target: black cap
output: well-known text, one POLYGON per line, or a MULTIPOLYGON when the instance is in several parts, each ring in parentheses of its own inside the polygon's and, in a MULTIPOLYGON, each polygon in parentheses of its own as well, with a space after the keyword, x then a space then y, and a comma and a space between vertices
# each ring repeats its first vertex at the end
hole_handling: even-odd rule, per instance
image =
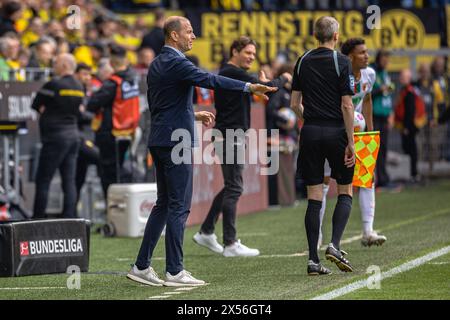
POLYGON ((91 67, 86 64, 82 62, 78 64, 76 70, 76 72, 78 72, 82 70, 86 70, 91 71, 91 67))
POLYGON ((89 44, 90 47, 94 48, 99 51, 103 54, 104 54, 105 49, 105 45, 98 41, 94 41, 89 44))
POLYGON ((110 47, 110 52, 112 56, 114 56, 122 58, 126 56, 126 50, 122 47, 118 45, 114 44, 111 44, 110 47))

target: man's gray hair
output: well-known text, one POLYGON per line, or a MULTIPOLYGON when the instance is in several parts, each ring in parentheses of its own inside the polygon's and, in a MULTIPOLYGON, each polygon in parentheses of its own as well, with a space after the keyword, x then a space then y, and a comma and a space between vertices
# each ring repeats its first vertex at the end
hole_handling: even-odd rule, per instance
POLYGON ((324 16, 322 17, 321 17, 315 22, 314 27, 314 34, 316 38, 320 43, 324 43, 332 40, 333 38, 334 33, 338 32, 339 26, 339 25, 336 19, 332 17, 328 16, 324 16))

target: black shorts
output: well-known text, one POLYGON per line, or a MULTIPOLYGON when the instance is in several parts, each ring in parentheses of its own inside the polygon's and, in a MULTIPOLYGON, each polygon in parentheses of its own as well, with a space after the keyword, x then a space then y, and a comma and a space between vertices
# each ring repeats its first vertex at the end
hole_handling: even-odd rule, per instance
POLYGON ((344 185, 351 184, 353 179, 354 167, 347 168, 344 164, 345 151, 348 141, 345 127, 338 127, 311 125, 306 125, 301 129, 300 140, 300 148, 297 163, 297 176, 303 179, 307 185, 317 185, 323 183, 324 177, 324 169, 325 159, 328 159, 331 169, 331 177, 335 179, 339 185, 344 185))

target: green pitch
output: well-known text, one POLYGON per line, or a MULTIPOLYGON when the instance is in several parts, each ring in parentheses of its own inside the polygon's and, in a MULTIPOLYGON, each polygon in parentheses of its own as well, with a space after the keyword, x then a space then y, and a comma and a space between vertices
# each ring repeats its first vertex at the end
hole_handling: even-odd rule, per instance
MULTIPOLYGON (((225 258, 195 244, 191 240, 198 227, 192 227, 186 230, 185 241, 185 267, 195 276, 208 282, 207 286, 185 291, 172 288, 144 286, 128 280, 125 276, 139 249, 140 239, 104 238, 96 234, 91 236, 91 254, 90 273, 80 275, 81 289, 67 290, 68 275, 63 274, 57 275, 31 276, 18 278, 0 278, 0 299, 178 299, 182 300, 193 299, 309 299, 371 276, 366 271, 369 266, 377 265, 382 273, 441 248, 450 245, 450 182, 441 182, 425 188, 409 188, 398 194, 386 193, 377 193, 375 228, 388 237, 388 241, 381 247, 362 248, 359 238, 361 225, 358 198, 355 194, 353 211, 343 239, 347 241, 341 247, 349 253, 348 258, 357 270, 353 273, 341 273, 336 266, 325 260, 323 249, 319 254, 325 263, 333 272, 331 276, 311 277, 306 276, 307 245, 304 227, 304 217, 306 202, 302 201, 298 207, 253 214, 238 219, 238 235, 244 244, 261 250, 261 256, 254 258, 225 258)), ((446 254, 420 265, 416 268, 400 273, 381 281, 380 288, 370 290, 365 287, 338 297, 338 299, 450 299, 450 254, 446 254)), ((152 266, 162 277, 164 269, 164 239, 160 239, 152 266)), ((328 205, 324 226, 324 243, 330 240, 332 211, 336 200, 330 199, 328 205)), ((221 239, 221 223, 217 227, 217 235, 221 239)))

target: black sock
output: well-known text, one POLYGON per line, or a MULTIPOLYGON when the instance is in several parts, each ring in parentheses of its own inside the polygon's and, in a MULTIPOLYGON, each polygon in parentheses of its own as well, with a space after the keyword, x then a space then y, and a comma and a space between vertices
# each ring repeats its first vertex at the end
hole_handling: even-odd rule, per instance
POLYGON ((309 259, 316 263, 320 262, 317 251, 317 247, 319 235, 320 227, 320 212, 322 205, 322 201, 312 200, 308 200, 308 205, 305 217, 305 224, 308 242, 309 252, 309 259))
POLYGON ((336 205, 332 219, 333 226, 332 237, 331 241, 335 247, 335 248, 339 250, 340 242, 347 223, 348 221, 352 206, 352 196, 344 194, 338 196, 338 200, 336 205))

